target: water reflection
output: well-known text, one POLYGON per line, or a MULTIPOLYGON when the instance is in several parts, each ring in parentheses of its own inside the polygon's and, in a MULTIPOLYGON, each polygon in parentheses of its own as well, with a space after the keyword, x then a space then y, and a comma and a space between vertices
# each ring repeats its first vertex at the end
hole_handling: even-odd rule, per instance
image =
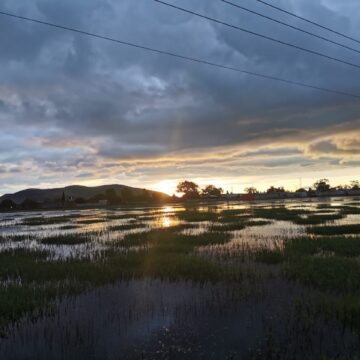
MULTIPOLYGON (((359 206, 360 202, 356 199, 350 198, 342 199, 320 199, 286 200, 279 201, 250 203, 229 202, 186 206, 178 205, 171 205, 155 207, 123 208, 109 210, 105 209, 94 209, 55 211, 46 211, 7 213, 0 213, 0 251, 19 248, 49 251, 52 258, 85 257, 91 257, 103 252, 110 243, 123 239, 127 234, 133 234, 160 228, 169 228, 188 223, 177 216, 185 211, 210 212, 218 215, 222 218, 221 212, 231 212, 240 219, 246 219, 255 209, 268 209, 285 208, 291 210, 305 210, 317 215, 323 215, 336 214, 341 211, 341 207, 349 204, 354 207, 359 206), (68 235, 91 236, 91 241, 86 244, 67 246, 50 246, 40 242, 46 237, 68 235)), ((306 235, 306 225, 297 225, 290 221, 280 221, 272 220, 270 224, 259 226, 248 226, 241 230, 231 231, 233 238, 228 244, 204 249, 211 252, 225 252, 233 254, 240 251, 244 246, 250 249, 262 246, 270 247, 281 246, 282 242, 290 238, 306 235)), ((191 223, 192 227, 180 230, 185 234, 199 234, 209 231, 213 222, 205 220, 191 223)), ((334 225, 360 224, 360 214, 351 214, 330 223, 334 225)), ((302 213, 299 218, 306 219, 312 215, 302 213)), ((262 220, 253 218, 251 220, 262 220)))

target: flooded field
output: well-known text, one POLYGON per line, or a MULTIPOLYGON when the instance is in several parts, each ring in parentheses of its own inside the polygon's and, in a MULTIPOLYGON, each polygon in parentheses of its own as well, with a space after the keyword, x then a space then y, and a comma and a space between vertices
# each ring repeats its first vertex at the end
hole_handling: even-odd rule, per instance
POLYGON ((0 213, 0 359, 267 359, 357 359, 360 353, 360 198, 335 198, 261 203, 235 203, 179 205, 156 207, 0 213))

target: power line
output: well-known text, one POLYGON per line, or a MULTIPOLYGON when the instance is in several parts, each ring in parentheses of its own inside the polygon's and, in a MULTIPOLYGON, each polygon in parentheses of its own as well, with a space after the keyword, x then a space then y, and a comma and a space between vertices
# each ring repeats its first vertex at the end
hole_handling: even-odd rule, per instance
POLYGON ((322 36, 306 30, 292 25, 263 14, 240 5, 227 0, 219 0, 227 4, 258 16, 274 22, 284 26, 295 30, 306 34, 314 37, 341 47, 360 54, 360 50, 358 50, 354 48, 338 42, 322 36))
POLYGON ((325 26, 296 14, 292 12, 286 10, 274 5, 262 0, 255 0, 265 5, 284 13, 299 19, 323 29, 324 29, 340 36, 348 39, 358 43, 360 44, 360 40, 357 39, 345 34, 325 26))
POLYGON ((335 61, 346 65, 360 69, 360 65, 325 54, 290 43, 268 36, 231 24, 208 16, 186 9, 166 2, 161 0, 152 0, 154 1, 183 12, 188 13, 207 20, 223 25, 227 27, 241 31, 261 38, 293 48, 315 55, 335 61))
POLYGON ((288 84, 306 88, 310 88, 316 90, 329 93, 337 94, 354 98, 360 99, 360 95, 323 87, 273 76, 250 71, 235 67, 225 65, 201 59, 179 54, 142 45, 109 37, 74 28, 44 21, 33 18, 18 15, 0 10, 0 15, 6 16, 39 24, 84 35, 96 38, 131 47, 136 48, 155 53, 192 62, 228 70, 256 77, 288 84))

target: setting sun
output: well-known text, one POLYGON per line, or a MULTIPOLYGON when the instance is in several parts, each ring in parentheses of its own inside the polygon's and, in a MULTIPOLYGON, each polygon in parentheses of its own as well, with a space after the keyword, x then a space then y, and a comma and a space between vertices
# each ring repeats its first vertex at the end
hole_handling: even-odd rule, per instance
POLYGON ((176 180, 163 180, 154 185, 153 188, 154 190, 162 192, 167 194, 170 195, 174 194, 176 192, 176 188, 178 181, 176 180))

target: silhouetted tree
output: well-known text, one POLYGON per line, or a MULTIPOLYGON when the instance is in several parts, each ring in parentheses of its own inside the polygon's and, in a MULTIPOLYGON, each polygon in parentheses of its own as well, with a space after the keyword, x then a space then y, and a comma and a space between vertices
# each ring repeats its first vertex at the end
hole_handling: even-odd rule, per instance
POLYGON ((221 196, 222 192, 223 194, 223 189, 219 187, 220 188, 218 188, 213 185, 208 185, 203 189, 202 190, 202 195, 205 196, 221 196))
POLYGON ((247 187, 246 189, 245 187, 245 192, 248 194, 257 194, 258 192, 258 190, 254 187, 247 187))
POLYGON ((283 187, 279 187, 277 188, 273 186, 271 186, 268 190, 267 188, 267 193, 284 193, 285 191, 283 187))
POLYGON ((181 182, 177 185, 177 191, 178 193, 182 193, 184 194, 183 197, 185 199, 194 199, 199 198, 199 187, 196 183, 189 181, 186 180, 181 182))
POLYGON ((360 182, 357 180, 353 180, 350 185, 352 190, 359 190, 360 188, 360 182))
POLYGON ((329 181, 328 179, 319 179, 314 185, 316 191, 321 192, 325 192, 330 190, 330 186, 329 181))

